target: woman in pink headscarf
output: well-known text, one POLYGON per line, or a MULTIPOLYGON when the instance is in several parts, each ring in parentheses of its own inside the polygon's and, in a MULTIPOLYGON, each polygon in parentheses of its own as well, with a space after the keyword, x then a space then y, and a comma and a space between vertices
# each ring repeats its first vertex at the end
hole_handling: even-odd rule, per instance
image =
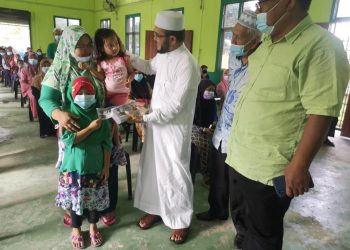
POLYGON ((221 80, 216 89, 217 96, 221 98, 221 103, 223 103, 229 86, 228 81, 228 73, 229 73, 228 69, 225 69, 223 73, 223 75, 221 80))
POLYGON ((31 121, 38 119, 38 113, 36 100, 33 94, 32 93, 32 88, 31 90, 33 77, 38 73, 38 64, 37 55, 34 53, 29 53, 28 58, 28 64, 25 64, 25 67, 22 67, 20 80, 21 90, 23 97, 28 97, 29 99, 30 109, 29 116, 31 121), (31 116, 32 113, 32 118, 31 116))

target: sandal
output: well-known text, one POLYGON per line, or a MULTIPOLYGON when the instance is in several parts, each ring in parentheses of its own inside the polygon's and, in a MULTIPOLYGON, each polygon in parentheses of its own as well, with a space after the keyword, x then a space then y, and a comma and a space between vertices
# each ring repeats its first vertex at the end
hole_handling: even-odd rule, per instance
POLYGON ((70 214, 66 213, 65 214, 64 212, 63 223, 65 227, 69 227, 70 229, 72 222, 72 220, 70 214))
POLYGON ((102 235, 99 231, 94 232, 96 233, 90 233, 91 245, 94 247, 98 247, 102 245, 103 244, 103 240, 102 235))
POLYGON ((177 229, 173 230, 172 234, 170 238, 170 242, 171 241, 176 244, 181 244, 185 242, 187 238, 189 232, 189 228, 185 228, 183 229, 177 229), (176 239, 177 238, 179 239, 176 239))
POLYGON ((107 227, 112 225, 116 223, 116 217, 114 213, 113 212, 109 212, 111 213, 108 213, 104 215, 101 216, 101 221, 106 227, 107 225, 107 227))
POLYGON ((138 222, 137 225, 140 229, 145 230, 151 228, 153 225, 162 220, 160 216, 157 215, 147 214, 141 218, 138 222), (144 224, 144 226, 141 226, 141 224, 144 224))
POLYGON ((79 236, 71 235, 71 244, 73 248, 78 249, 84 249, 85 247, 84 240, 82 235, 79 236), (77 243, 77 245, 73 244, 76 243, 77 243))

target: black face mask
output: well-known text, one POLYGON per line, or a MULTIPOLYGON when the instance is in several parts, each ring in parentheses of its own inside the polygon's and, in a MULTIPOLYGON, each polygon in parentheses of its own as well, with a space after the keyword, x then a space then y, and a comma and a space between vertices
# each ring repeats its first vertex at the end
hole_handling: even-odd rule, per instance
POLYGON ((203 69, 202 72, 203 74, 207 74, 207 69, 203 69))

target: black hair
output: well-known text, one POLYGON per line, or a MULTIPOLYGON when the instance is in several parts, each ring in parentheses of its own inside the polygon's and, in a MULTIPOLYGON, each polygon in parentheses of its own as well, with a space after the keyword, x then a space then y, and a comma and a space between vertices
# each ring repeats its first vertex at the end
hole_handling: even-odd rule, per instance
MULTIPOLYGON (((115 36, 120 47, 122 45, 121 41, 119 37, 114 30, 110 29, 102 28, 100 29, 98 29, 95 33, 94 40, 96 49, 95 54, 96 52, 96 59, 98 63, 106 59, 107 59, 107 55, 104 51, 104 40, 110 37, 111 37, 115 36)), ((125 55, 125 53, 120 49, 118 56, 124 57, 125 55)))
POLYGON ((178 43, 179 42, 184 42, 185 38, 185 30, 175 31, 173 31, 165 30, 165 34, 167 37, 171 36, 175 36, 178 43))
POLYGON ((299 0, 301 8, 305 11, 308 11, 310 7, 311 3, 312 0, 299 0))

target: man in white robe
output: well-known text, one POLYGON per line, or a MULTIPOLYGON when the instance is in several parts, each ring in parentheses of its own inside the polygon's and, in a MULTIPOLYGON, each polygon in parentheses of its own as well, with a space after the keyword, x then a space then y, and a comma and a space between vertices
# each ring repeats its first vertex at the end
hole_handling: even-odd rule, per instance
POLYGON ((151 104, 151 109, 149 114, 137 117, 132 117, 134 122, 143 122, 147 123, 145 142, 141 155, 135 195, 134 206, 147 213, 137 224, 142 229, 148 229, 155 223, 161 220, 173 230, 170 240, 177 244, 182 243, 186 240, 193 213, 193 186, 189 169, 191 133, 193 121, 195 104, 198 86, 200 79, 199 67, 191 54, 183 44, 185 34, 184 25, 184 19, 181 13, 170 11, 162 11, 157 14, 154 31, 154 38, 156 42, 158 53, 152 60, 146 61, 130 54, 130 60, 133 67, 146 74, 156 74, 155 82, 151 104))

